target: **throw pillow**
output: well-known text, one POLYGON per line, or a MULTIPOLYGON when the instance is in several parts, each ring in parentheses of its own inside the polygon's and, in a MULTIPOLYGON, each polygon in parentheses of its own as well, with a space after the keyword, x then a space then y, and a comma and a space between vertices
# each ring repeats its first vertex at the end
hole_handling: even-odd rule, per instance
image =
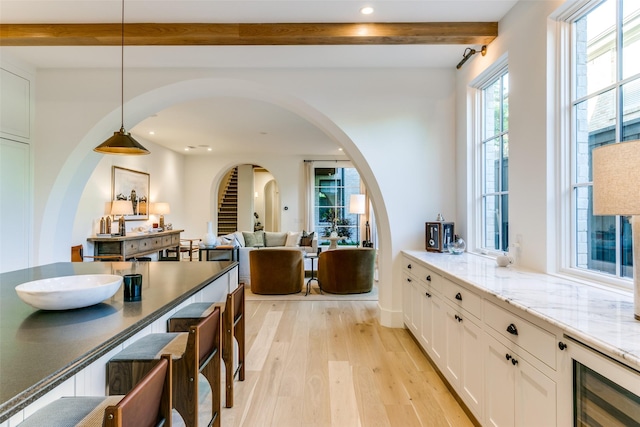
POLYGON ((264 241, 266 247, 272 247, 285 246, 286 241, 287 237, 287 232, 264 232, 264 241))
POLYGON ((315 232, 310 232, 312 233, 306 234, 303 230, 302 238, 301 236, 300 242, 300 246, 304 247, 307 246, 312 246, 313 244, 314 236, 315 232))
POLYGON ((250 232, 243 232, 244 242, 245 240, 245 246, 248 247, 265 246, 264 235, 264 231, 257 231, 252 233, 250 232))
POLYGON ((302 232, 288 232, 285 244, 286 247, 297 247, 299 244, 301 238, 302 232))
POLYGON ((253 247, 257 245, 255 234, 251 232, 242 232, 246 247, 253 247))

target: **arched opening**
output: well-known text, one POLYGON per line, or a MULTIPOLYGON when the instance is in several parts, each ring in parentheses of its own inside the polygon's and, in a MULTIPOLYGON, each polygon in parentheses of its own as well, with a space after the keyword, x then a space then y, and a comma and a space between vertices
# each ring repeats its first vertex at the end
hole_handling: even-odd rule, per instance
MULTIPOLYGON (((220 96, 240 96, 269 102, 293 112, 316 126, 343 149, 360 173, 369 192, 378 226, 379 244, 379 270, 381 320, 382 324, 390 324, 394 315, 394 301, 398 299, 392 288, 392 246, 389 221, 380 187, 369 164, 360 150, 346 133, 321 111, 298 98, 258 83, 244 80, 207 78, 179 82, 160 87, 141 94, 124 105, 130 113, 129 122, 136 123, 171 105, 191 99, 220 96)), ((120 109, 119 107, 91 128, 76 147, 71 151, 52 186, 42 214, 47 220, 46 227, 44 221, 37 225, 35 235, 39 236, 35 244, 38 249, 36 262, 45 263, 58 261, 57 254, 66 253, 72 241, 69 231, 73 229, 75 218, 67 214, 71 206, 78 206, 84 184, 103 157, 92 151, 96 141, 112 131, 112 123, 119 121, 120 109)), ((218 182, 219 170, 200 170, 199 183, 211 183, 204 189, 198 189, 199 195, 212 193, 214 183, 218 182)), ((199 218, 195 221, 200 230, 206 218, 199 218)), ((260 164, 259 158, 247 160, 260 164)), ((281 204, 286 207, 287 202, 283 200, 281 204)))
POLYGON ((218 203, 215 207, 217 214, 217 235, 225 235, 238 231, 280 231, 281 227, 280 220, 280 202, 277 182, 272 174, 267 169, 257 165, 241 164, 228 169, 220 181, 215 199, 218 203))

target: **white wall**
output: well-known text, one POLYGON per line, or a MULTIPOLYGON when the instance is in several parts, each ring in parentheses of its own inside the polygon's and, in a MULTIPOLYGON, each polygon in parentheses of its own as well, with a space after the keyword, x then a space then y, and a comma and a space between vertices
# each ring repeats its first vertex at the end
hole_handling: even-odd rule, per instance
POLYGON ((519 1, 499 24, 499 36, 489 45, 486 57, 477 55, 458 72, 456 83, 456 151, 458 183, 456 200, 460 223, 468 226, 462 233, 470 235, 471 245, 478 244, 473 238, 477 230, 472 221, 473 194, 466 190, 471 187, 474 166, 469 145, 473 138, 470 83, 502 57, 508 56, 510 125, 509 134, 509 235, 510 247, 520 236, 521 246, 518 251, 512 250, 520 266, 546 272, 552 268, 552 263, 555 258, 555 196, 556 180, 554 164, 554 117, 548 105, 553 103, 553 88, 555 84, 554 41, 549 16, 564 2, 559 0, 541 1, 519 1))
MULTIPOLYGON (((100 218, 108 215, 110 207, 112 179, 112 166, 118 166, 150 174, 149 202, 159 202, 169 202, 171 210, 170 214, 165 215, 165 223, 170 223, 174 225, 174 229, 180 229, 184 223, 183 218, 188 208, 184 195, 184 169, 185 157, 172 151, 148 141, 139 138, 140 143, 150 150, 151 154, 143 156, 102 156, 89 178, 80 197, 75 216, 70 212, 75 218, 73 225, 72 240, 73 244, 84 244, 90 254, 94 247, 85 240, 99 231, 100 218)), ((126 225, 128 231, 141 226, 149 226, 159 221, 158 215, 151 214, 148 221, 127 221, 126 225)), ((197 234, 191 235, 186 230, 182 237, 199 237, 206 231, 204 227, 197 234)), ((114 224, 114 233, 116 229, 114 224)))

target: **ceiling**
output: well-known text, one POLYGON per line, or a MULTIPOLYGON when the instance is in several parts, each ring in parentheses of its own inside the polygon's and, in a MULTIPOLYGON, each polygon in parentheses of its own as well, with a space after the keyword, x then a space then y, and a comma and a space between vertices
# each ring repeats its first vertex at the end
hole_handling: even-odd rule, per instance
MULTIPOLYGON (((393 0, 371 1, 349 0, 258 0, 252 1, 230 0, 125 0, 125 23, 321 23, 498 22, 518 0, 393 0), (358 11, 364 6, 373 6, 374 14, 364 16, 358 11)), ((207 155, 211 153, 265 152, 323 156, 340 154, 337 146, 313 125, 284 109, 257 100, 222 98, 211 98, 172 106, 141 122, 130 130, 133 135, 188 155, 207 155), (185 153, 186 144, 196 148, 185 153)), ((373 68, 386 67, 455 68, 468 45, 424 44, 400 44, 388 45, 369 44, 363 45, 207 46, 126 46, 124 60, 126 68, 373 68)), ((0 24, 82 24, 119 23, 122 17, 121 0, 1 0, 0 5, 0 24)), ((38 68, 99 68, 119 66, 120 46, 0 46, 0 53, 5 52, 38 68)))

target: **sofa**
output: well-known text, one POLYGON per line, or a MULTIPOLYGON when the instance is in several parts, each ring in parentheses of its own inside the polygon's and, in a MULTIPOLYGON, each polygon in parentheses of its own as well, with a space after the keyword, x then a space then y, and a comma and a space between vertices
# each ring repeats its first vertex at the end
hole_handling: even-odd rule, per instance
MULTIPOLYGON (((258 231, 253 232, 243 231, 236 231, 236 232, 223 236, 218 237, 218 245, 231 245, 239 247, 239 282, 247 285, 251 284, 250 262, 249 255, 251 251, 263 248, 281 248, 286 249, 297 248, 302 251, 308 253, 317 253, 318 245, 317 237, 315 233, 307 233, 303 231, 297 232, 280 232, 258 231)), ((304 258, 304 265, 305 270, 311 270, 311 259, 304 258)))

